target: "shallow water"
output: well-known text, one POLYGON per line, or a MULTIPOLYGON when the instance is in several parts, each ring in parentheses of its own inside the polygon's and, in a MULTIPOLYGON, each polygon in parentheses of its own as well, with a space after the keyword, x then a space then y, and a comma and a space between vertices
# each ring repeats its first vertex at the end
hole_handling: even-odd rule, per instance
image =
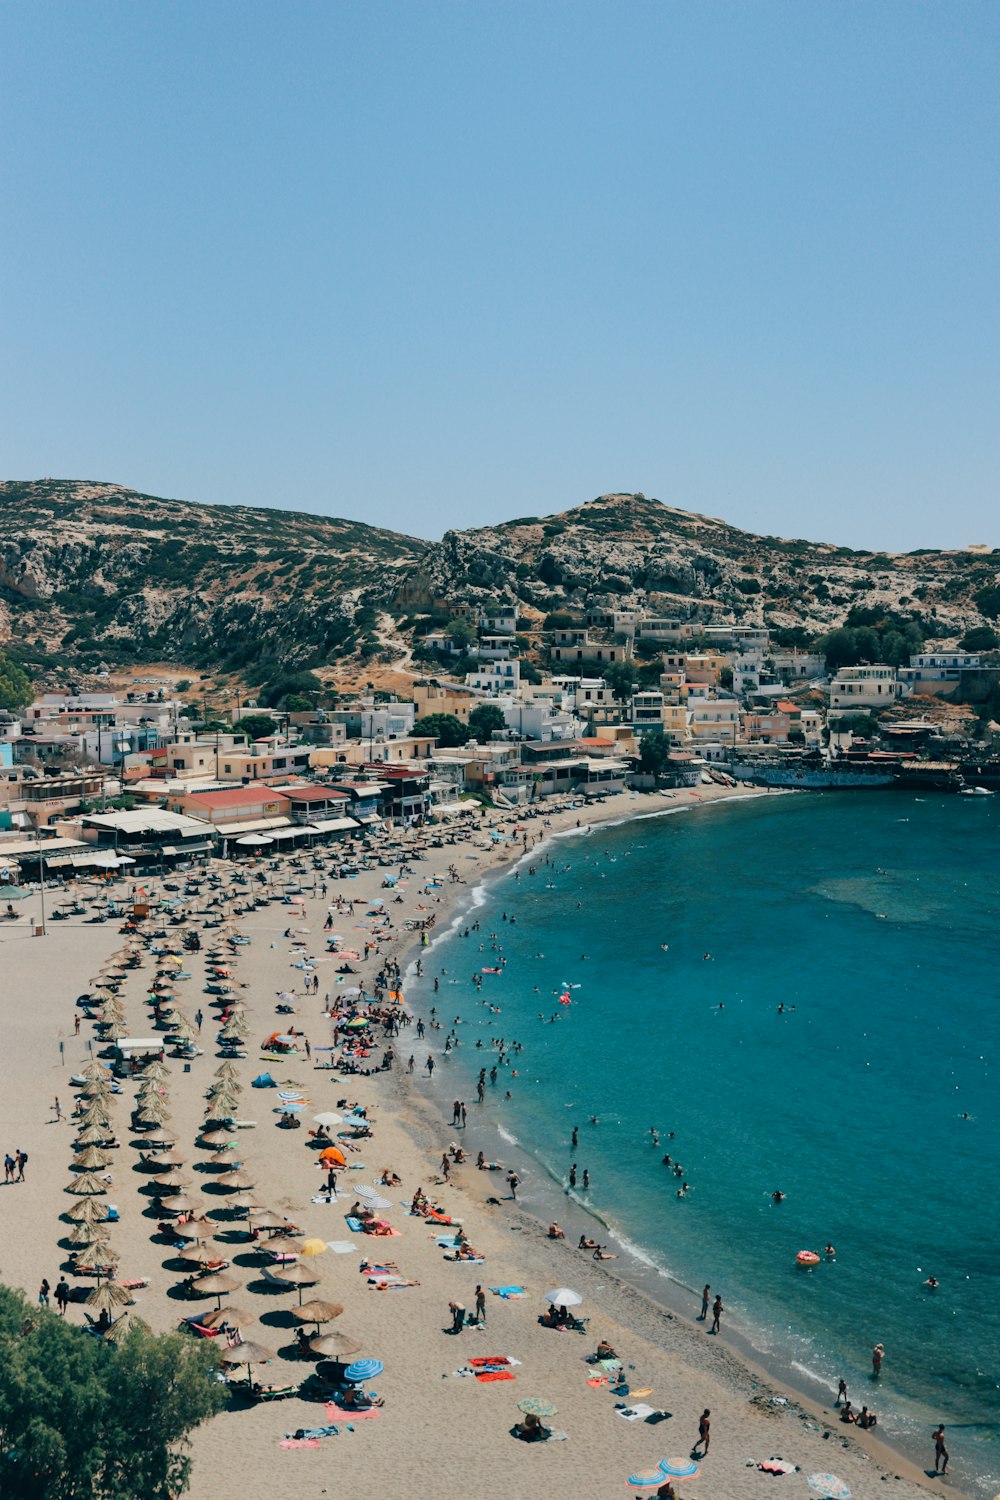
POLYGON ((447 936, 425 955, 426 977, 410 991, 418 1015, 436 1001, 446 1032, 457 1015, 462 1046, 450 1063, 470 1099, 477 1067, 495 1061, 494 1039, 521 1042, 488 1092, 485 1113, 534 1155, 522 1195, 541 1200, 577 1161, 579 1195, 651 1263, 692 1287, 707 1281, 724 1296, 727 1320, 775 1365, 831 1392, 843 1373, 855 1401, 878 1409, 886 1434, 925 1443, 930 1421, 947 1421, 958 1482, 975 1470, 983 1495, 1000 1488, 1000 1275, 994 1241, 1000 1160, 994 1066, 1000 1040, 998 800, 855 793, 773 797, 633 823, 551 842, 533 877, 524 867, 487 887, 474 934, 447 936), (821 1251, 830 1240, 837 1259, 805 1272, 794 1264, 799 1249, 821 1251), (682 1163, 690 1193, 681 1201, 663 1152, 682 1163), (870 1382, 870 1355, 876 1341, 887 1348, 880 1384, 870 1382), (471 975, 506 958, 502 975, 485 974, 478 994, 471 975), (921 1286, 930 1272, 942 1283, 933 1294, 921 1286))

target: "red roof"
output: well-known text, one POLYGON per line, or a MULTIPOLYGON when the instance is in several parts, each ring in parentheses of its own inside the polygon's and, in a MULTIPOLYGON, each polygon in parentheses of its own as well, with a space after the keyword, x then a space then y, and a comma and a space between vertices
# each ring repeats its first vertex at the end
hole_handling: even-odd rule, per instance
POLYGON ((347 800, 348 793, 331 788, 313 787, 290 787, 286 786, 281 788, 281 794, 296 802, 303 802, 307 803, 334 800, 347 800))
POLYGON ((263 802, 286 800, 285 794, 267 785, 259 783, 250 785, 215 791, 191 792, 189 798, 207 807, 232 807, 255 806, 263 802))

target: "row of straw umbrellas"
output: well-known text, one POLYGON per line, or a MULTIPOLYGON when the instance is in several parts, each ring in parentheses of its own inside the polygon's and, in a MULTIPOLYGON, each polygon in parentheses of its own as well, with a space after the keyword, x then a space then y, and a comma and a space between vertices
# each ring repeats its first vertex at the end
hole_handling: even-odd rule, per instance
MULTIPOLYGON (((182 1217, 175 1230, 183 1244, 176 1258, 197 1271, 188 1284, 192 1294, 214 1296, 217 1306, 200 1320, 206 1327, 228 1327, 240 1340, 222 1354, 224 1364, 250 1367, 276 1358, 274 1352, 242 1336, 242 1328, 255 1317, 246 1308, 222 1299, 240 1291, 240 1283, 212 1265, 223 1257, 211 1244, 220 1226, 188 1192, 192 1180, 181 1174, 185 1162, 175 1154, 176 1140, 169 1130, 169 1069, 160 1061, 146 1065, 135 1099, 133 1124, 143 1132, 142 1146, 161 1210, 182 1217)), ((106 1212, 95 1200, 106 1191, 113 1094, 108 1070, 95 1060, 85 1070, 73 1180, 66 1189, 82 1200, 68 1212, 73 1225, 69 1240, 98 1270, 98 1283, 86 1301, 107 1319, 131 1300, 130 1292, 114 1280, 119 1258, 110 1240, 106 1212)), ((220 1168, 215 1184, 228 1192, 227 1208, 248 1214, 257 1230, 270 1235, 266 1248, 274 1253, 308 1257, 326 1250, 325 1241, 294 1238, 286 1220, 259 1207, 250 1194, 255 1182, 247 1170, 232 1166, 233 1126, 242 1088, 234 1061, 226 1059, 217 1067, 206 1097, 205 1119, 197 1144, 211 1153, 208 1164, 220 1168)), ((344 1332, 319 1332, 343 1312, 341 1305, 317 1299, 303 1303, 302 1290, 320 1280, 299 1258, 270 1272, 272 1280, 299 1287, 299 1305, 292 1314, 301 1325, 312 1323, 317 1330, 308 1347, 316 1357, 341 1360, 358 1351, 361 1346, 344 1332)), ((111 1040, 129 1034, 120 989, 130 970, 142 966, 144 943, 136 938, 119 951, 91 984, 91 996, 102 1004, 97 1019, 102 1038, 111 1040)), ((179 952, 165 945, 158 950, 159 969, 149 989, 150 1004, 183 1047, 193 1043, 194 1027, 175 1002, 176 971, 184 964, 179 952)), ((233 986, 226 983, 212 1001, 226 1011, 219 1034, 220 1042, 235 1049, 243 1044, 250 1026, 243 1006, 232 999, 233 986)), ((212 977, 218 979, 236 963, 233 956, 216 947, 205 955, 212 977)), ((138 1320, 127 1315, 108 1325, 104 1336, 117 1340, 138 1320)))

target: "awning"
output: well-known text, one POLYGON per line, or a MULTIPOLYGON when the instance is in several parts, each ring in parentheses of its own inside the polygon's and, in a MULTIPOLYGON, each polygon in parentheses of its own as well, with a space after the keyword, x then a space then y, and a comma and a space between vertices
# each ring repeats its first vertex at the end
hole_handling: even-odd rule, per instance
POLYGON ((306 835, 315 831, 310 825, 297 825, 295 826, 277 829, 272 830, 271 836, 276 840, 284 840, 293 838, 302 835, 306 835))
POLYGON ((238 822, 214 824, 214 831, 223 837, 265 831, 289 826, 289 819, 285 817, 270 817, 238 822))
POLYGON ((460 815, 471 814, 479 809, 479 804, 475 802, 457 802, 434 805, 429 812, 429 816, 434 819, 444 819, 460 815))
POLYGON ((354 821, 361 825, 381 824, 384 821, 382 817, 376 814, 355 814, 354 821))
POLYGON ((310 831, 317 833, 327 833, 352 829, 357 827, 358 823, 354 818, 348 817, 335 818, 315 821, 310 831))

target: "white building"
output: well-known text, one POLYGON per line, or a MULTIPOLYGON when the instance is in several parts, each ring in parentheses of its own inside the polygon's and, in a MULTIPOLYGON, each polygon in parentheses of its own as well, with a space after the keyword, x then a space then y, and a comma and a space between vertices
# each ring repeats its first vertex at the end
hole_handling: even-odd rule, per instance
POLYGON ((846 667, 840 669, 830 682, 830 711, 860 711, 888 707, 901 695, 895 668, 884 664, 866 666, 846 667))

